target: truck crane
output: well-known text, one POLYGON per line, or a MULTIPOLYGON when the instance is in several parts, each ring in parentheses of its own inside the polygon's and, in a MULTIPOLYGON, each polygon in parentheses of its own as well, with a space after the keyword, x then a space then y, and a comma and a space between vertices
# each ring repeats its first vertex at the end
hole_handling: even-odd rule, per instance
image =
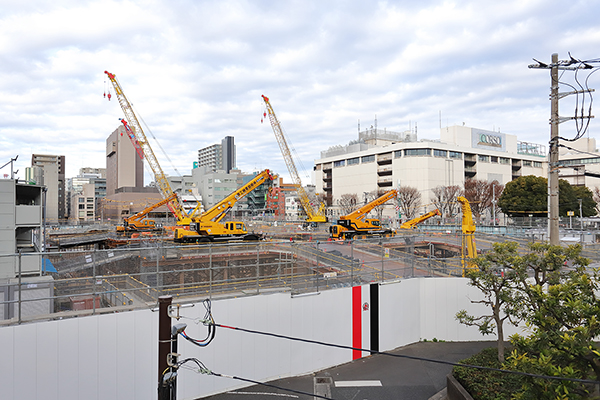
MULTIPOLYGON (((121 120, 124 125, 128 135, 133 142, 134 136, 137 143, 136 150, 141 149, 146 160, 154 175, 157 187, 161 195, 165 199, 171 196, 173 192, 168 180, 162 169, 136 116, 130 103, 124 93, 115 75, 107 71, 104 71, 113 85, 117 98, 126 118, 121 120)), ((188 225, 192 220, 185 211, 177 195, 167 203, 168 207, 177 219, 179 225, 188 225)))
POLYGON ((357 235, 365 235, 378 236, 393 235, 394 231, 390 229, 382 227, 378 219, 366 219, 367 214, 376 207, 383 204, 392 199, 397 197, 397 190, 391 190, 360 208, 350 213, 339 218, 335 225, 329 226, 330 237, 334 239, 350 239, 357 235))
POLYGON ((230 241, 235 240, 257 240, 261 239, 261 235, 256 233, 248 233, 245 224, 240 221, 231 221, 223 223, 220 222, 237 202, 266 181, 272 181, 276 178, 266 169, 260 173, 245 185, 233 192, 221 201, 205 212, 198 218, 192 218, 189 230, 179 228, 175 229, 174 236, 174 241, 179 243, 196 242, 230 241))
POLYGON ((276 116, 268 98, 262 94, 262 98, 265 102, 271 125, 280 148, 289 173, 295 186, 302 206, 307 216, 306 222, 310 224, 321 223, 327 222, 327 218, 325 215, 324 205, 322 203, 317 210, 314 209, 308 195, 302 185, 302 183, 289 148, 283 131, 281 125, 276 116))
POLYGON ((162 230, 162 228, 157 227, 155 221, 148 219, 144 219, 145 216, 152 211, 164 205, 173 200, 177 195, 176 193, 172 193, 169 197, 158 202, 131 216, 124 218, 124 223, 116 228, 117 232, 121 232, 134 231, 138 232, 143 231, 155 231, 162 230))
POLYGON ((440 213, 439 209, 436 209, 432 211, 420 216, 405 222, 400 226, 400 229, 411 229, 416 228, 416 225, 434 216, 441 216, 441 211, 440 213))
POLYGON ((465 274, 466 268, 476 268, 476 266, 471 260, 477 256, 476 244, 475 246, 474 235, 476 228, 472 217, 472 213, 469 201, 464 196, 458 196, 457 201, 461 204, 462 214, 462 234, 461 257, 461 262, 463 270, 463 277, 465 274), (466 251, 466 257, 464 256, 466 251))

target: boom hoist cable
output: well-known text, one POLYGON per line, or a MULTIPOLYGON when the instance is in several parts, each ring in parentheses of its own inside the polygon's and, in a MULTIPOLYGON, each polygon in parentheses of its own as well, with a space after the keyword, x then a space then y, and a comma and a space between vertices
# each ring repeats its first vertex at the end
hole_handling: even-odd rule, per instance
MULTIPOLYGON (((157 187, 163 198, 169 197, 173 192, 169 182, 160 165, 155 155, 132 107, 129 101, 125 95, 115 75, 107 71, 104 71, 114 87, 117 98, 126 118, 126 127, 135 137, 139 146, 143 151, 144 156, 154 175, 157 187)), ((169 203, 170 209, 176 217, 180 224, 189 224, 190 219, 178 197, 169 203)))
POLYGON ((325 215, 324 207, 322 204, 316 211, 314 208, 303 186, 284 133, 280 123, 277 118, 271 105, 269 100, 266 96, 262 95, 262 99, 263 99, 267 108, 267 112, 263 113, 264 118, 268 114, 271 125, 277 140, 285 162, 289 173, 297 191, 302 206, 307 215, 307 222, 312 223, 322 223, 327 222, 327 218, 325 215))

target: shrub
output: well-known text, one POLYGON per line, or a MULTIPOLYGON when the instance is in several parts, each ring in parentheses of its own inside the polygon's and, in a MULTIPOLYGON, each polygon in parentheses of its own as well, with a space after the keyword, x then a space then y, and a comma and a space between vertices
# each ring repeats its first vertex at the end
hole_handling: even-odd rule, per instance
MULTIPOLYGON (((463 367, 453 367, 453 376, 471 395, 476 400, 506 400, 511 399, 511 396, 521 388, 523 381, 523 377, 514 374, 463 367)), ((460 361, 460 363, 494 368, 502 368, 502 365, 499 363, 497 349, 493 348, 487 348, 467 359, 460 361)))

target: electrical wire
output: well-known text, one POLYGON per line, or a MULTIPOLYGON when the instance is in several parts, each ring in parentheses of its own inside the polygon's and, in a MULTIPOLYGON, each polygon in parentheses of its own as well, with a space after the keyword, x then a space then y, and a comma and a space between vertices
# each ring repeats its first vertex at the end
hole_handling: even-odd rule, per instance
MULTIPOLYGON (((279 386, 246 378, 230 375, 213 372, 206 367, 205 364, 196 358, 187 358, 178 362, 172 367, 175 371, 180 368, 191 370, 198 373, 220 377, 228 378, 245 382, 260 385, 294 393, 329 400, 333 400, 330 398, 312 393, 286 388, 279 386), (197 368, 184 367, 185 364, 191 362, 196 364, 197 368)), ((164 376, 169 369, 168 367, 162 374, 164 376)))
POLYGON ((215 324, 215 326, 228 329, 249 333, 262 335, 302 342, 306 343, 315 344, 343 349, 369 352, 372 354, 377 354, 400 358, 410 359, 454 366, 484 370, 518 375, 544 379, 566 381, 582 383, 599 384, 599 381, 584 379, 542 375, 517 371, 507 370, 496 368, 465 364, 447 361, 407 355, 384 352, 331 343, 294 337, 267 332, 252 330, 238 327, 234 327, 220 324, 215 324))
POLYGON ((201 347, 205 347, 209 345, 215 337, 217 324, 216 325, 212 315, 211 308, 211 303, 210 299, 205 299, 203 302, 206 312, 203 319, 196 319, 195 322, 197 323, 202 322, 204 326, 208 326, 208 332, 206 338, 201 340, 195 339, 189 336, 185 333, 185 329, 179 334, 193 344, 201 347))
POLYGON ((589 130, 590 121, 592 117, 592 107, 593 101, 592 90, 589 89, 589 78, 600 68, 590 65, 599 61, 596 59, 583 61, 575 58, 569 53, 570 60, 566 61, 560 61, 558 66, 566 67, 575 70, 574 79, 578 88, 562 80, 565 71, 563 70, 556 84, 567 86, 571 88, 576 96, 575 101, 575 113, 574 117, 576 128, 576 135, 572 138, 559 137, 559 139, 566 141, 575 141, 583 137, 589 130), (590 70, 583 84, 579 79, 580 70, 590 70), (586 101, 590 103, 586 114, 583 113, 586 105, 586 101), (571 66, 575 64, 575 68, 571 66))

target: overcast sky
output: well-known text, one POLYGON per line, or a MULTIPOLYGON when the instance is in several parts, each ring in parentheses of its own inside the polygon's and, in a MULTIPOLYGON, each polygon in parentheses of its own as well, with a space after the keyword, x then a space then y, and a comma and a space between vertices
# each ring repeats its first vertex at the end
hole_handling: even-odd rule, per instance
MULTIPOLYGON (((105 167, 106 137, 118 127, 122 113, 111 86, 112 102, 105 99, 109 83, 103 71, 115 73, 126 95, 149 129, 146 134, 159 140, 152 145, 164 171, 169 175, 189 174, 199 149, 220 142, 224 136, 235 136, 238 168, 246 172, 269 168, 287 177, 287 170, 268 120, 260 123, 265 108, 260 94, 267 96, 300 158, 298 168, 310 171, 323 150, 357 139, 358 120, 363 129, 373 125, 376 115, 378 128, 399 132, 417 127, 419 138, 439 139, 439 126, 462 125, 517 135, 519 140, 548 145, 550 71, 527 68, 534 58, 549 63, 552 53, 584 60, 600 58, 600 2, 592 0, 425 1, 203 1, 181 0, 161 1, 3 0, 0 6, 0 165, 19 155, 15 168, 22 180, 34 154, 66 155, 66 177, 76 176, 80 167, 105 167)), ((561 123, 561 136, 575 136, 575 123, 561 123)), ((573 108, 567 99, 561 101, 561 116, 573 115, 573 108)), ((590 77, 590 88, 600 88, 600 73, 590 77)), ((591 121, 590 137, 598 135, 598 121, 591 121)), ((563 77, 567 81, 575 75, 567 71, 563 77)), ((10 173, 10 167, 4 167, 0 175, 10 173)), ((303 173, 304 184, 311 179, 303 173)))

